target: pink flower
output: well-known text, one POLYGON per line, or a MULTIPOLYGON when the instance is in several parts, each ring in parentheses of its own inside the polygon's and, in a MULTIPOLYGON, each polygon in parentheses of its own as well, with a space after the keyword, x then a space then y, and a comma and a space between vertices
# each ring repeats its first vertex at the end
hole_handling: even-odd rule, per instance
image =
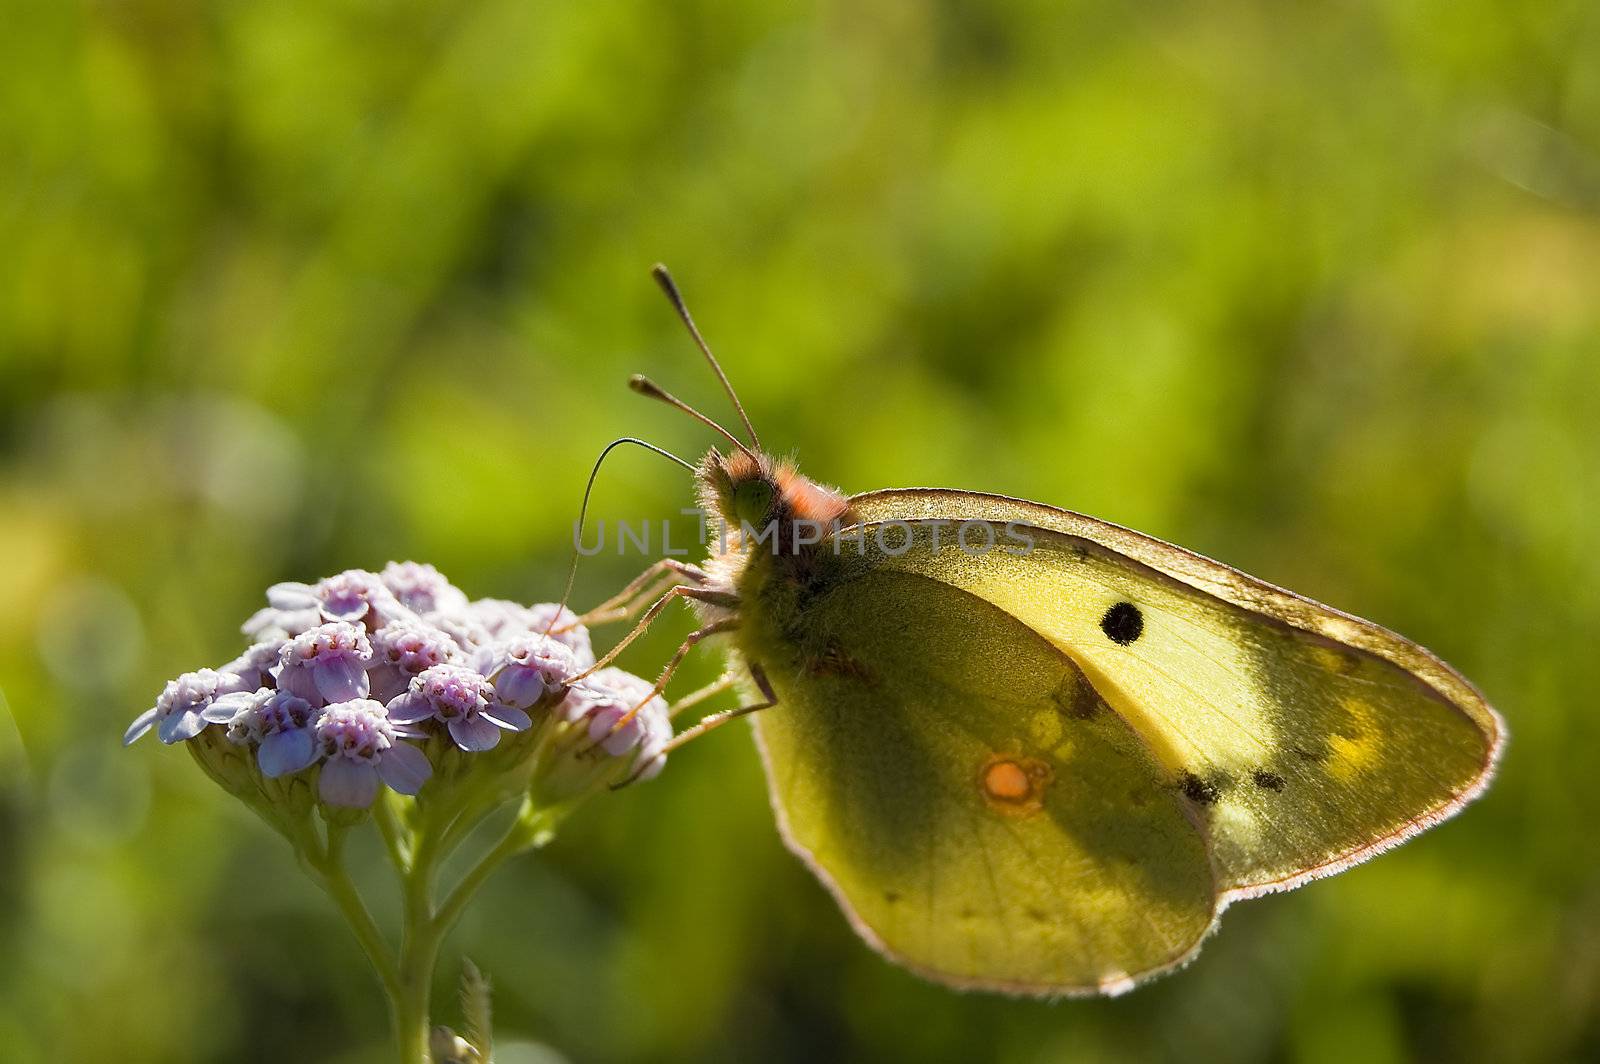
POLYGON ((369 808, 382 782, 401 794, 416 794, 432 773, 432 767, 420 749, 400 739, 420 734, 391 722, 382 705, 373 700, 362 698, 326 707, 316 725, 316 735, 324 761, 319 782, 319 795, 329 805, 356 808, 369 808))
POLYGON ((542 635, 550 628, 550 637, 564 644, 572 650, 575 662, 580 670, 596 664, 587 628, 578 623, 578 616, 571 610, 554 603, 541 603, 527 608, 531 631, 542 635))
POLYGON ((285 643, 280 652, 279 688, 305 699, 314 706, 366 697, 370 689, 365 669, 372 663, 373 651, 364 628, 345 622, 319 624, 285 643))
POLYGON ((167 684, 153 707, 135 719, 125 733, 124 744, 131 744, 154 726, 162 743, 171 744, 194 738, 207 724, 224 722, 232 716, 235 707, 213 708, 220 697, 245 691, 244 681, 235 673, 208 669, 201 669, 180 676, 167 684))
POLYGON ((410 614, 379 576, 368 571, 352 569, 323 579, 312 589, 324 619, 366 624, 373 629, 410 614))
POLYGON ((240 677, 247 690, 274 685, 284 639, 271 639, 254 644, 236 659, 221 667, 221 671, 234 673, 240 677))
POLYGON ((600 670, 572 687, 559 711, 567 721, 584 724, 590 742, 598 743, 606 753, 616 756, 634 753, 634 764, 646 766, 639 776, 648 779, 659 771, 665 759, 661 751, 672 735, 667 703, 660 695, 651 695, 652 684, 615 667, 600 670), (625 724, 618 726, 646 696, 650 696, 625 724))
POLYGON ((452 612, 463 609, 468 605, 468 597, 452 584, 431 564, 411 562, 396 562, 390 561, 381 574, 382 582, 402 604, 419 614, 426 614, 438 611, 452 612))
POLYGON ((417 620, 400 620, 385 626, 373 634, 374 664, 369 676, 372 696, 380 701, 388 701, 405 691, 413 677, 436 665, 452 661, 462 653, 449 634, 430 624, 417 620))
POLYGON ((264 777, 275 778, 303 770, 315 762, 318 754, 316 727, 321 712, 305 700, 287 692, 262 689, 249 694, 227 696, 216 703, 219 708, 231 701, 237 710, 228 722, 228 739, 235 744, 257 747, 257 763, 264 777))
POLYGON ((523 731, 532 726, 531 718, 523 710, 500 701, 493 685, 479 672, 461 665, 440 664, 426 670, 411 681, 409 690, 391 701, 388 706, 390 719, 399 724, 417 724, 430 719, 444 723, 451 737, 462 750, 483 751, 498 745, 501 731, 523 731))
POLYGON ((570 679, 581 670, 572 651, 566 644, 535 634, 524 634, 512 638, 484 650, 479 657, 482 672, 490 678, 501 702, 525 710, 547 695, 556 697, 563 693, 570 679))

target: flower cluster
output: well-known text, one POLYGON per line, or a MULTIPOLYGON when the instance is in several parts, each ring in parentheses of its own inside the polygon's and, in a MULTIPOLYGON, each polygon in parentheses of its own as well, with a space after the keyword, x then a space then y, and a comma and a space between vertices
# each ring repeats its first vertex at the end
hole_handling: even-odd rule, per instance
POLYGON ((244 762, 265 781, 316 771, 317 794, 328 807, 368 808, 383 786, 414 796, 449 759, 452 772, 474 767, 472 758, 499 747, 507 735, 520 741, 483 771, 514 770, 549 797, 568 796, 597 783, 648 777, 659 771, 671 732, 665 704, 641 679, 616 669, 597 670, 587 631, 570 611, 552 604, 526 606, 499 599, 471 600, 430 565, 392 562, 380 573, 352 569, 313 583, 281 583, 267 590, 267 605, 242 626, 254 644, 231 663, 186 674, 167 684, 154 706, 134 721, 124 737, 128 744, 153 729, 164 743, 225 744, 250 756, 244 762))

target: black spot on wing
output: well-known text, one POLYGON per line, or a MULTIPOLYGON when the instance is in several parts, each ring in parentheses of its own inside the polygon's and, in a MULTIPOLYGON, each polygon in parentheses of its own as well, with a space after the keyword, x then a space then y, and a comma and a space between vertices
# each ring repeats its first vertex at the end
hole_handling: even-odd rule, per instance
POLYGON ((1144 624, 1141 611, 1131 602, 1122 601, 1111 606, 1102 617, 1100 624, 1103 632, 1116 644, 1126 646, 1138 639, 1143 632, 1144 624))
POLYGON ((1252 780, 1257 787, 1277 792, 1282 791, 1285 785, 1285 781, 1283 777, 1275 773, 1265 770, 1256 770, 1252 775, 1252 780))
POLYGON ((1220 790, 1214 785, 1207 782, 1191 772, 1185 772, 1179 782, 1180 789, 1186 798, 1200 804, 1214 804, 1220 797, 1220 790))

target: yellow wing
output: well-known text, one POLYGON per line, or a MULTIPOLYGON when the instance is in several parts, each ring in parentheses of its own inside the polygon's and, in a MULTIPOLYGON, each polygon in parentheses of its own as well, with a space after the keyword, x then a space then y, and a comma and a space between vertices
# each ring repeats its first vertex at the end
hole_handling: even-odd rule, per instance
POLYGON ((992 603, 1063 652, 1160 764, 1166 780, 1199 813, 1222 901, 1290 887, 1361 860, 1454 813, 1486 786, 1503 743, 1504 725, 1470 683, 1424 649, 1380 627, 1331 609, 1169 544, 1092 518, 1028 502, 966 492, 910 489, 872 493, 850 500, 869 534, 837 541, 844 555, 861 552, 869 569, 915 573, 992 603), (902 530, 884 523, 915 523, 910 548, 897 554, 902 530), (930 548, 937 521, 944 521, 942 550, 930 548), (957 538, 960 522, 980 522, 968 527, 964 550, 957 538))
POLYGON ((1192 810, 1132 729, 1104 705, 1069 657, 1003 611, 948 584, 863 563, 840 572, 798 609, 748 610, 740 644, 765 670, 781 704, 754 719, 784 837, 820 875, 867 941, 923 974, 957 985, 1033 993, 1118 992, 1139 977, 1180 963, 1190 956, 1214 921, 1216 884, 1192 810))

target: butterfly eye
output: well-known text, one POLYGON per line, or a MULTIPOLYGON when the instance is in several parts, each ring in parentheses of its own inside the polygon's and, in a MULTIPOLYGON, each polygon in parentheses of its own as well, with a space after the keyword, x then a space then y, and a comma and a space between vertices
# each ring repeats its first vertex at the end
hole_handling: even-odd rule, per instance
POLYGON ((731 504, 734 517, 741 522, 752 525, 761 523, 768 515, 774 496, 773 486, 768 480, 756 478, 743 481, 734 488, 731 504))

